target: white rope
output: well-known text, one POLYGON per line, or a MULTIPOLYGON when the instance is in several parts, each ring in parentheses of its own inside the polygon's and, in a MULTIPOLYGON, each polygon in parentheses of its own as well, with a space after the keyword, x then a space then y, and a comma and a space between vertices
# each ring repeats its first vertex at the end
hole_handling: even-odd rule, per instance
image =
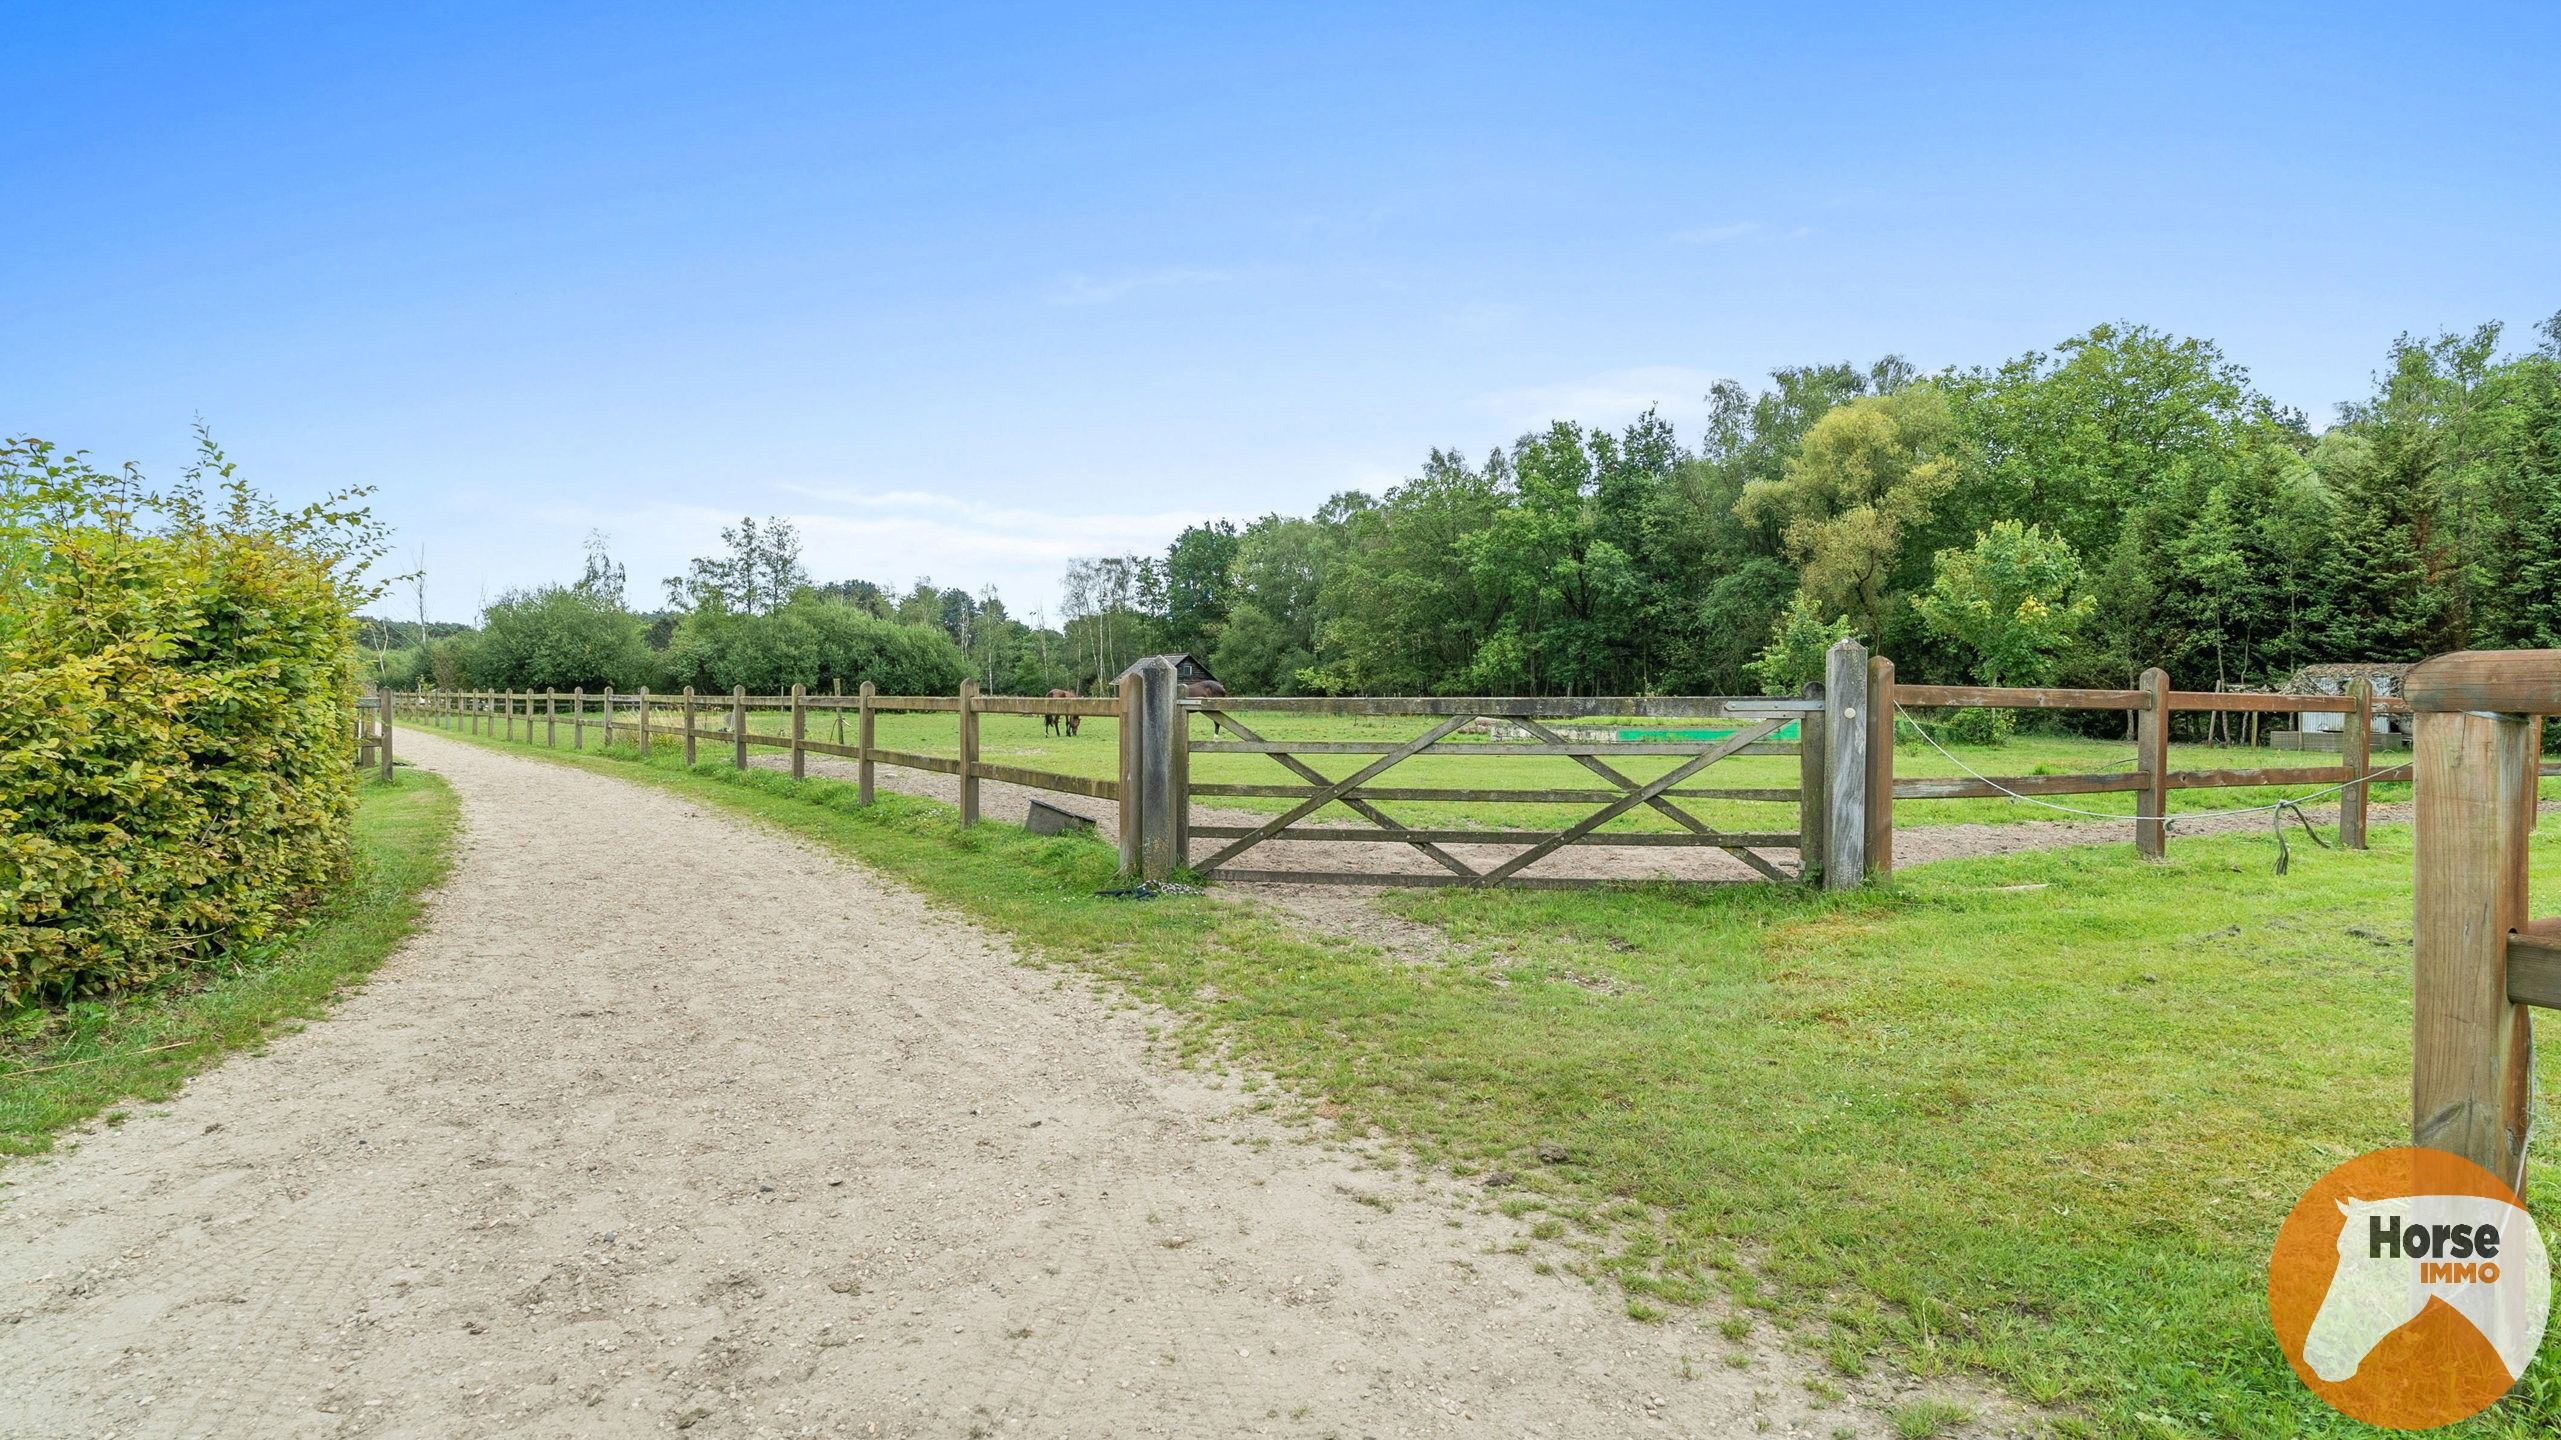
POLYGON ((1910 723, 1923 740, 1968 777, 1989 786, 2011 800, 2077 816, 2116 821, 2159 822, 2167 829, 2182 819, 2236 816, 2273 811, 2319 799, 2377 779, 2380 771, 2303 795, 2256 807, 2213 809, 2184 816, 2136 814, 2132 816, 2065 805, 2022 794, 1975 770, 1939 743, 1922 724, 1897 700, 1895 712, 1910 723))

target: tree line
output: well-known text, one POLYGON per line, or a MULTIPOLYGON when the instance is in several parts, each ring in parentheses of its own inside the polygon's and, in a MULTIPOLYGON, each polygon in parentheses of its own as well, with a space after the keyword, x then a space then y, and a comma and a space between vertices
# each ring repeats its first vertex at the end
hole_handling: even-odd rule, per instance
POLYGON ((2393 343, 2366 394, 2320 429, 2271 400, 2212 341, 2110 324, 1999 365, 1924 373, 1901 358, 1780 368, 1764 387, 1718 382, 1703 430, 1687 440, 1652 412, 1617 430, 1560 421, 1474 458, 1440 449, 1384 494, 1341 493, 1311 513, 1193 525, 1160 554, 1092 557, 1068 567, 1058 622, 1014 616, 994 591, 809 579, 788 522, 743 520, 643 613, 625 602, 623 572, 595 542, 581 581, 502 596, 477 628, 446 634, 384 618, 368 628, 391 681, 522 688, 875 684, 889 692, 944 692, 966 676, 998 692, 1092 691, 1141 654, 1193 652, 1236 693, 1711 694, 1794 689, 1840 635, 1858 635, 1915 680, 2123 685, 2157 664, 2184 687, 2275 684, 2307 662, 2413 660, 2451 648, 2561 645, 2561 315, 2510 350, 2498 325, 2393 343))
POLYGON ((2307 662, 2415 660, 2449 648, 2561 646, 2561 317, 2524 350, 2503 353, 2500 326, 2394 343, 2368 394, 2319 431, 2263 394, 2211 341, 2110 324, 1996 366, 1921 373, 1903 360, 1781 368, 1764 388, 1718 383, 1704 431, 1687 444, 1653 413, 1615 431, 1559 422, 1476 459, 1436 450, 1413 477, 1379 496, 1342 493, 1311 514, 1194 526, 1136 581, 1149 647, 1200 652, 1235 693, 1730 693, 1794 688, 1832 638, 1856 634, 1916 680, 2123 685, 2157 664, 2183 686, 2278 682, 2307 662))

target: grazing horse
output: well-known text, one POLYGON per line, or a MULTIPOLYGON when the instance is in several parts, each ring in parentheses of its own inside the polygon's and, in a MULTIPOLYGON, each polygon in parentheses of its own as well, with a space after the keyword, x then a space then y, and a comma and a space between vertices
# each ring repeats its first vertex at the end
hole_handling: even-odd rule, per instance
MULTIPOLYGON (((1044 712, 1044 734, 1064 733, 1068 738, 1078 735, 1081 716, 1072 713, 1064 715, 1054 712, 1044 712)), ((1053 688, 1048 693, 1048 699, 1078 699, 1077 691, 1053 688)))
MULTIPOLYGON (((1228 692, 1223 684, 1215 680, 1203 680, 1184 683, 1181 687, 1181 693, 1184 698, 1199 699, 1225 698, 1228 692)), ((1223 734, 1223 729, 1217 717, 1213 715, 1213 734, 1223 734)))

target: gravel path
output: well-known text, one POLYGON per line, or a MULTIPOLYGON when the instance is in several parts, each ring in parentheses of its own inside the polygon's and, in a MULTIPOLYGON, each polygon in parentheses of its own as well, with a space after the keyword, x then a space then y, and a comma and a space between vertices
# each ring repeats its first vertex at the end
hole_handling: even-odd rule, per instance
POLYGON ((0 1208, 0 1435, 35 1437, 565 1436, 1702 1435, 1889 1433, 1861 1400, 1813 1410, 1800 1358, 1718 1339, 1705 1313, 1642 1326, 1616 1313, 1613 1286, 1587 1287, 1493 1250, 1517 1232, 1457 1182, 1387 1175, 1349 1148, 1305 1144, 1242 1109, 1237 1091, 1146 1056, 1147 1012, 1109 1006, 1071 978, 1022 965, 1001 942, 828 855, 649 788, 410 731, 402 752, 456 785, 467 825, 456 871, 422 934, 329 1018, 6 1177, 0 1208))

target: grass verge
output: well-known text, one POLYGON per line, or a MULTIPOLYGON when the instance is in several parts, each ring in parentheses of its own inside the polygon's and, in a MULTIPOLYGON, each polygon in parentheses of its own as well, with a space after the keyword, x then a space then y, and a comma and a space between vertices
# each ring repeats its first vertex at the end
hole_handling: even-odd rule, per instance
MULTIPOLYGON (((1350 1129, 1393 1135, 1428 1165, 1506 1181, 1486 1203, 1536 1219, 1561 1263, 1623 1286, 1640 1319, 1711 1301, 1775 1326, 1847 1377, 1883 1365, 1921 1376, 1985 1375, 2048 1413, 2063 1435, 2274 1437, 2372 1434, 2324 1408, 2291 1377, 2266 1328, 2263 1265, 2277 1226, 2303 1187, 2350 1154, 2402 1142, 2409 1075, 2409 831, 2383 826, 2368 853, 2300 850, 2290 875, 2272 876, 2261 837, 2186 838, 2157 866, 2118 844, 1925 866, 1872 893, 1833 897, 1781 886, 1557 892, 1406 891, 1384 902, 1453 936, 1457 959, 1420 965, 1217 898, 1102 901, 1115 861, 1107 847, 989 824, 963 831, 948 806, 896 796, 859 808, 851 784, 633 756, 558 758, 676 790, 826 843, 1017 938, 1034 957, 1077 965, 1185 1018, 1177 1042, 1267 1071, 1350 1129)), ((2555 1339, 2515 1397, 2452 1435, 2522 1437, 2561 1429, 2555 1339)), ((2539 884, 2561 882, 2561 837, 2546 831, 2532 849, 2539 884)), ((2528 1198, 2548 1222, 2561 1198, 2546 1170, 2528 1198)))
POLYGON ((352 886, 283 936, 229 954, 217 964, 118 1000, 22 1009, 0 1018, 0 1156, 48 1151, 59 1131, 127 1102, 166 1099, 190 1076, 233 1050, 256 1046, 285 1026, 321 1013, 342 988, 371 971, 415 929, 425 893, 445 875, 458 812, 453 795, 440 779, 403 767, 391 782, 363 780, 354 830, 356 873, 352 886))

